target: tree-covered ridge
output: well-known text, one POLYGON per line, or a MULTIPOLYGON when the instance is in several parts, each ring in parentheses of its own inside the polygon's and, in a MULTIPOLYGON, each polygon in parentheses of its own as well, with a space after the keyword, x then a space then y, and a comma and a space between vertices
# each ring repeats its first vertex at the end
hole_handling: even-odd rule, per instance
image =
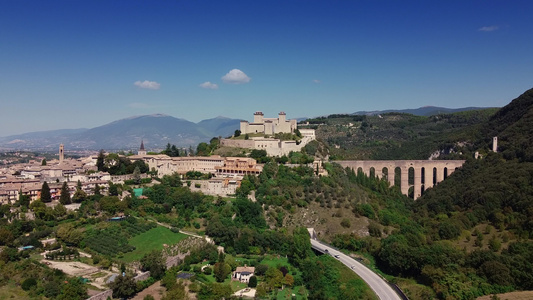
POLYGON ((506 159, 512 159, 517 158, 523 161, 533 161, 533 126, 533 89, 530 89, 497 112, 487 123, 483 128, 484 140, 479 143, 490 141, 493 136, 498 136, 499 141, 498 145, 500 150, 506 159))
POLYGON ((531 139, 533 94, 531 89, 498 112, 480 128, 478 140, 474 141, 474 147, 488 147, 493 136, 500 136, 502 153, 490 153, 481 159, 468 159, 464 165, 446 180, 426 192, 413 206, 414 212, 410 219, 416 226, 404 225, 382 241, 380 250, 374 253, 383 271, 402 276, 411 276, 432 287, 439 298, 453 297, 461 299, 468 299, 485 294, 517 289, 522 290, 533 289, 532 283, 533 225, 533 164, 529 161, 531 156, 531 139), (475 239, 472 249, 469 243, 470 239, 475 239))
POLYGON ((489 120, 490 116, 495 113, 496 109, 485 109, 448 114, 443 114, 426 117, 400 113, 390 113, 373 116, 332 115, 328 117, 308 120, 311 128, 316 128, 317 137, 328 145, 332 159, 348 160, 353 159, 428 159, 430 155, 439 150, 441 157, 453 159, 460 157, 464 157, 472 152, 470 145, 481 137, 480 132, 482 124, 489 120), (463 151, 463 156, 455 154, 463 151))

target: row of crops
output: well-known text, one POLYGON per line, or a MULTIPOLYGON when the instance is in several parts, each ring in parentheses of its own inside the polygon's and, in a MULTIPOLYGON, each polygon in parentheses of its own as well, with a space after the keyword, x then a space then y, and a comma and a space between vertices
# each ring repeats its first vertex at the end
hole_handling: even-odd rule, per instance
POLYGON ((85 233, 85 237, 82 242, 82 247, 86 247, 103 255, 107 256, 114 257, 121 253, 126 253, 137 249, 133 246, 128 244, 128 239, 156 227, 157 225, 151 222, 139 221, 131 217, 130 217, 120 222, 117 222, 106 228, 102 229, 90 229, 85 233))

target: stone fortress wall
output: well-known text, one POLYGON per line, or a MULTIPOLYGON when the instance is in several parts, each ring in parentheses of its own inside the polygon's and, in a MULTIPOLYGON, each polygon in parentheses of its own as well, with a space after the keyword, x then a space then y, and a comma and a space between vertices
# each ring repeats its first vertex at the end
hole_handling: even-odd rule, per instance
POLYGON ((254 113, 254 120, 251 124, 247 121, 243 120, 240 123, 240 128, 241 134, 254 133, 261 133, 271 135, 278 133, 292 133, 296 130, 297 126, 297 120, 294 119, 290 120, 286 120, 286 115, 283 111, 278 114, 278 118, 264 118, 264 114, 259 111, 254 113))
MULTIPOLYGON (((263 137, 252 137, 247 140, 221 139, 221 146, 253 149, 262 150, 266 150, 268 155, 273 156, 280 156, 287 155, 292 151, 298 152, 306 145, 316 138, 314 129, 301 129, 302 139, 298 142, 293 140, 283 141, 279 139, 263 137)), ((266 135, 273 135, 277 133, 294 133, 297 129, 297 120, 293 119, 287 121, 285 112, 280 112, 277 118, 264 118, 263 112, 254 112, 254 120, 251 124, 247 121, 241 121, 240 126, 241 134, 254 134, 258 133, 266 135)))

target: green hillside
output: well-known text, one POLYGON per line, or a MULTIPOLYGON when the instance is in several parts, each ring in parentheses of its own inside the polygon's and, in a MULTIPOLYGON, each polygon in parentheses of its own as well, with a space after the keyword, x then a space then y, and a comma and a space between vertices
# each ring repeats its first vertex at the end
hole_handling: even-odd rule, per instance
POLYGON ((326 117, 304 121, 305 127, 316 128, 317 138, 327 145, 332 159, 346 160, 359 159, 427 159, 438 150, 441 157, 450 159, 463 158, 470 154, 472 144, 480 138, 480 130, 482 126, 498 109, 487 109, 437 115, 428 117, 399 113, 390 113, 372 116, 332 115, 326 117))
MULTIPOLYGON (((395 277, 395 281, 404 289, 411 299, 472 299, 478 296, 515 290, 532 290, 533 284, 533 90, 529 90, 498 111, 492 109, 426 117, 398 114, 386 114, 374 117, 336 115, 311 121, 323 143, 328 146, 332 157, 346 159, 427 159, 432 152, 439 151, 441 159, 462 158, 467 160, 464 166, 443 182, 428 191, 415 202, 406 201, 392 189, 384 189, 379 180, 371 178, 363 179, 362 174, 351 175, 346 169, 344 174, 369 193, 366 216, 370 219, 369 236, 353 233, 335 233, 331 240, 337 247, 371 256, 380 270, 395 277), (499 139, 498 153, 490 152, 494 135, 499 139), (477 151, 483 155, 481 159, 474 159, 472 154, 477 151), (370 231, 372 222, 379 224, 370 231), (431 287, 431 291, 422 287, 431 287)), ((336 220, 332 218, 325 226, 329 228, 336 220)), ((339 169, 329 175, 339 177, 339 169)), ((359 204, 354 206, 361 208, 366 204, 359 204)))

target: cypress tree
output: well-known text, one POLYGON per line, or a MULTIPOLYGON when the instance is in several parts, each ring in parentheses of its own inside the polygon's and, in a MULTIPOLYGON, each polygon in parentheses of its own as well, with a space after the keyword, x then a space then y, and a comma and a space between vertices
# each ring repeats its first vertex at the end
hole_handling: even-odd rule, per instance
POLYGON ((62 187, 61 189, 60 200, 59 200, 61 204, 65 205, 67 204, 71 204, 71 200, 69 190, 67 184, 67 182, 64 182, 62 187))
POLYGON ((104 160, 105 158, 104 153, 104 149, 100 150, 99 155, 98 155, 96 164, 98 171, 105 171, 104 168, 105 168, 105 164, 104 160))
POLYGON ((42 186, 41 193, 41 201, 45 203, 51 202, 51 198, 50 189, 46 181, 44 181, 42 186))

